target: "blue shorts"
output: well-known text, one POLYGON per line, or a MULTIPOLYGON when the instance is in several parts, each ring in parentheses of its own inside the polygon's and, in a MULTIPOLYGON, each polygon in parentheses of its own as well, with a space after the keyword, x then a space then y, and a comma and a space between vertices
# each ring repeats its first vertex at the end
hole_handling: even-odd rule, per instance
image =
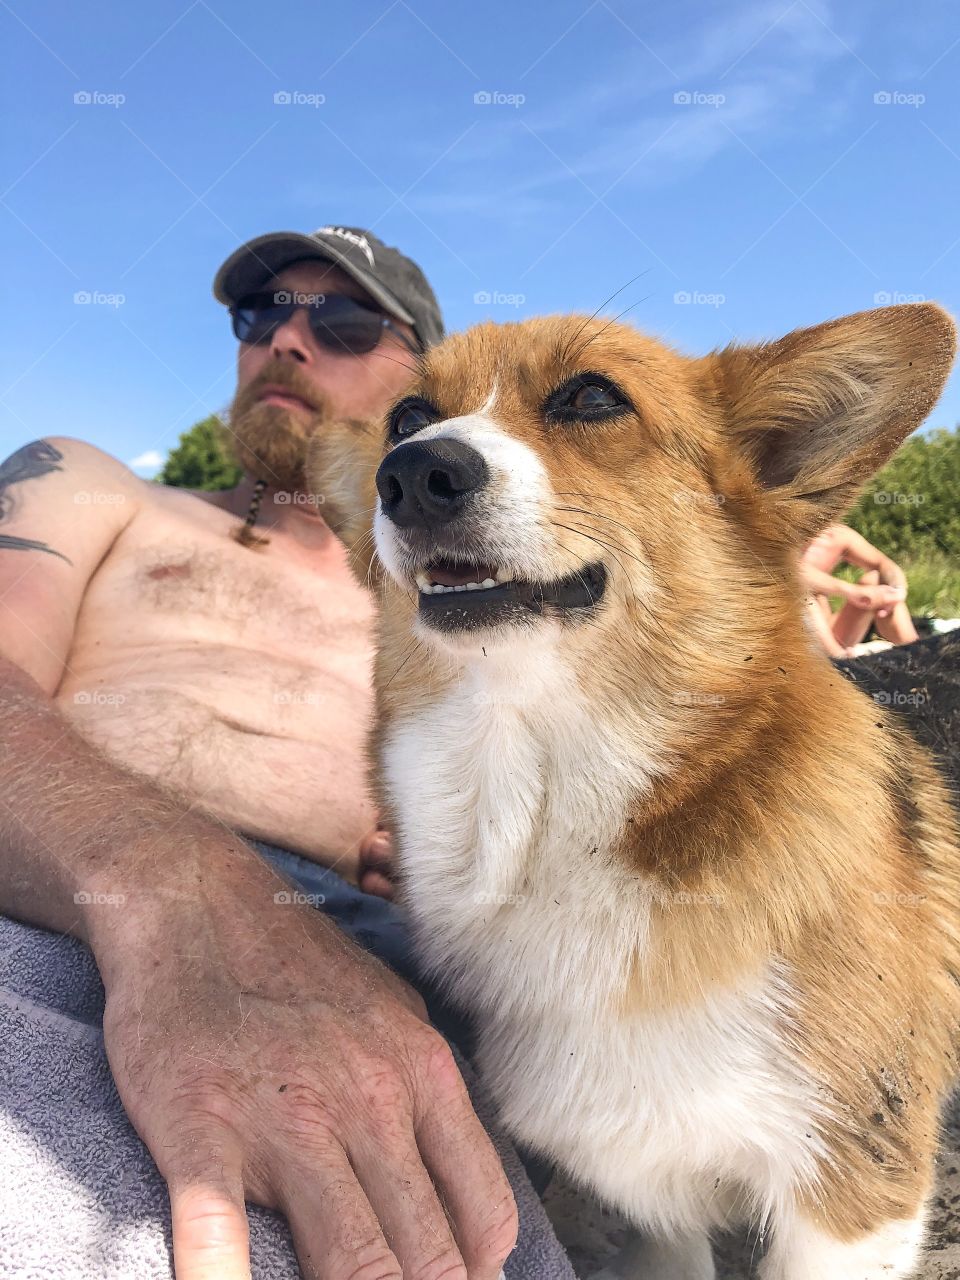
MULTIPOLYGON (((332 918, 339 927, 360 945, 386 963, 412 985, 424 998, 431 1022, 470 1061, 473 1056, 473 1034, 468 1020, 450 1006, 435 987, 419 970, 410 945, 410 931, 404 911, 392 902, 365 893, 334 871, 293 852, 255 840, 248 842, 280 871, 297 883, 304 894, 311 896, 314 905, 332 918)), ((542 1195, 552 1175, 552 1166, 517 1147, 517 1152, 535 1189, 542 1195)))

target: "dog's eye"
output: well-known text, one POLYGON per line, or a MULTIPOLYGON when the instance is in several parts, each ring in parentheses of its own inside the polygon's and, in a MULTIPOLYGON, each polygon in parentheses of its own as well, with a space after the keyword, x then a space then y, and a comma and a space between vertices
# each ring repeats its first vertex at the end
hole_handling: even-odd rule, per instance
POLYGON ((388 422, 389 436, 395 440, 402 440, 440 419, 441 415, 435 406, 420 398, 413 397, 399 402, 391 411, 388 422))
POLYGON ((576 389, 569 401, 570 407, 581 409, 606 408, 617 406, 622 402, 611 389, 594 382, 586 382, 576 389))
POLYGON ((601 374, 583 373, 570 378, 549 396, 544 406, 544 413, 549 421, 594 421, 618 416, 632 410, 632 406, 623 392, 612 382, 601 374))

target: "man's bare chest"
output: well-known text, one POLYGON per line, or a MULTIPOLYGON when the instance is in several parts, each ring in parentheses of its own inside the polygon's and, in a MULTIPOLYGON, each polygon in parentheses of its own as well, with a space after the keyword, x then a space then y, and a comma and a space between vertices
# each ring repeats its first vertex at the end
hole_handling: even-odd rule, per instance
POLYGON ((309 663, 311 654, 324 650, 341 653, 368 649, 373 613, 372 597, 354 581, 342 547, 329 535, 315 546, 305 546, 288 537, 274 536, 261 551, 241 546, 229 536, 237 521, 226 514, 196 500, 184 511, 164 505, 133 524, 111 550, 88 587, 78 623, 78 641, 107 639, 101 632, 164 644, 182 641, 226 645, 234 644, 280 655, 301 655, 309 663))

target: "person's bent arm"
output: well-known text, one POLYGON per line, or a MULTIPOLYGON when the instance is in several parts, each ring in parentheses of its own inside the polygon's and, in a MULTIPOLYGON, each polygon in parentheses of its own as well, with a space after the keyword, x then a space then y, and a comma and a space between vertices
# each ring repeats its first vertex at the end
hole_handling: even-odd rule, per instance
POLYGON ((847 526, 838 526, 838 544, 846 561, 864 570, 876 570, 879 576, 880 584, 889 587, 906 589, 906 577, 899 565, 877 548, 861 535, 847 526))
POLYGON ((117 463, 77 442, 52 440, 29 446, 0 470, 0 912, 86 939, 99 965, 106 991, 104 1042, 123 1105, 170 1187, 177 1280, 247 1280, 250 1274, 245 1199, 281 1210, 289 1220, 303 1273, 319 1280, 347 1280, 362 1276, 494 1280, 516 1237, 515 1207, 496 1153, 474 1114, 447 1044, 423 1019, 420 998, 388 969, 361 951, 315 909, 292 900, 284 881, 238 837, 156 785, 121 770, 76 733, 50 698, 62 675, 86 584, 133 512, 124 502, 75 502, 75 494, 112 484, 135 505, 138 482, 117 463))
POLYGON ((859 582, 849 582, 831 575, 825 571, 801 561, 801 576, 808 589, 815 594, 826 596, 834 595, 862 610, 876 610, 889 609, 906 597, 906 587, 884 583, 874 584, 859 582))

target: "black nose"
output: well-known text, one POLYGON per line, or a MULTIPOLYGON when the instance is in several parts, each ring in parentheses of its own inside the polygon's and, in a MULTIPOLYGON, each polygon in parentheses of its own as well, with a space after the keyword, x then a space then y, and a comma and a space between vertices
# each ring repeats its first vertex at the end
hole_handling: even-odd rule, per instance
POLYGON ((376 485, 384 512, 397 526, 431 528, 456 518, 461 512, 467 500, 482 489, 490 477, 484 458, 472 447, 460 441, 443 437, 423 442, 413 441, 398 446, 387 455, 376 473, 376 485))

